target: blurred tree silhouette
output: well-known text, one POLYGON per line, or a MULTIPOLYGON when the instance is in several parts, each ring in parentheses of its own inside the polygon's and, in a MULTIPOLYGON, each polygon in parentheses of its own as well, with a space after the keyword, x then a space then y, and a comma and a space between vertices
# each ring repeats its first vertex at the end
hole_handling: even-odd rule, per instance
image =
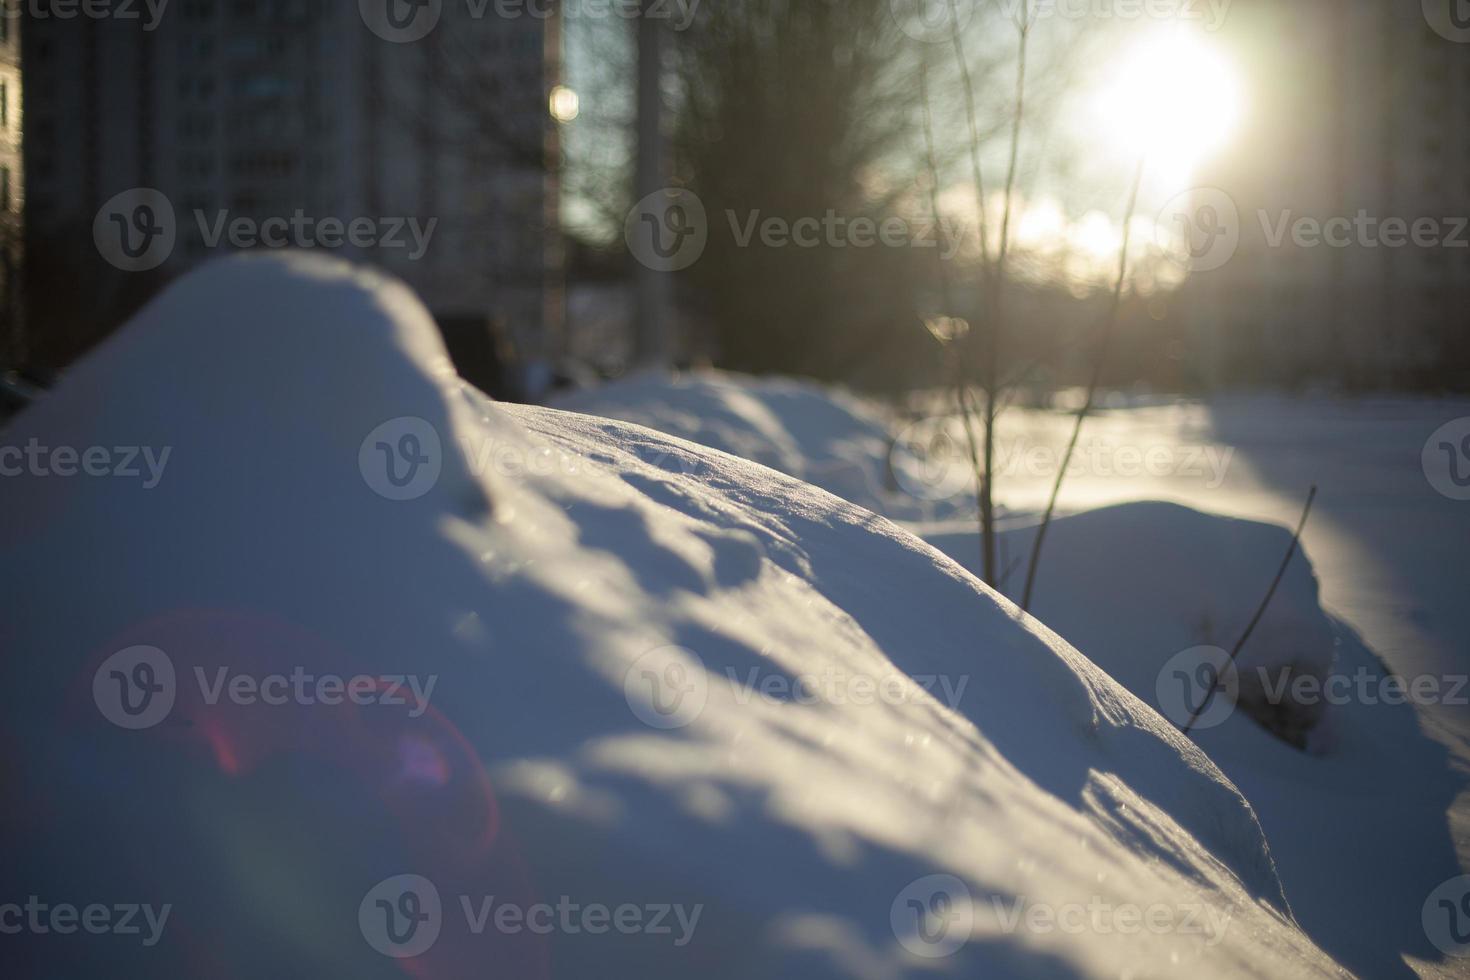
POLYGON ((679 37, 675 56, 679 101, 674 137, 676 172, 703 201, 711 223, 708 250, 688 275, 697 301, 713 330, 723 366, 745 371, 779 371, 831 378, 868 375, 889 356, 918 348, 913 293, 920 266, 934 261, 933 249, 841 246, 844 236, 819 232, 820 246, 763 246, 758 223, 774 217, 783 221, 895 217, 899 198, 911 193, 921 149, 913 145, 913 41, 900 32, 887 0, 749 0, 740 4, 706 4, 694 28, 679 37), (755 238, 741 244, 754 220, 755 238))

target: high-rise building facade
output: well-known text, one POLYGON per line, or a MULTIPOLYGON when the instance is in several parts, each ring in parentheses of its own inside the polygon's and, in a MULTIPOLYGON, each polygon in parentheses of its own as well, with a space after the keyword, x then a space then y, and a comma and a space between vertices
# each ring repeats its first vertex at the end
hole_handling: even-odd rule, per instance
POLYGON ((1220 37, 1250 85, 1244 128, 1200 180, 1201 185, 1224 193, 1235 208, 1240 242, 1226 265, 1191 275, 1178 304, 1197 335, 1207 377, 1216 383, 1311 384, 1321 382, 1368 386, 1470 386, 1470 137, 1470 29, 1463 41, 1431 24, 1427 5, 1379 0, 1234 0, 1220 37))
POLYGON ((24 251, 23 216, 25 202, 24 161, 22 149, 23 117, 23 83, 19 18, 10 16, 9 4, 0 10, 0 370, 21 363, 26 355, 25 314, 22 269, 24 251))
MULTIPOLYGON (((137 18, 32 18, 26 39, 30 239, 47 260, 62 268, 76 264, 110 220, 120 235, 149 233, 166 222, 173 234, 161 265, 142 274, 166 278, 214 255, 241 247, 319 247, 385 268, 412 284, 442 323, 488 325, 525 360, 545 357, 554 343, 559 306, 554 123, 547 110, 547 95, 558 80, 560 39, 556 18, 499 15, 497 5, 344 2, 340 0, 172 0, 154 19, 142 3, 137 18), (100 213, 117 201, 121 215, 100 213)), ((103 291, 132 289, 133 267, 119 278, 102 266, 103 291)))

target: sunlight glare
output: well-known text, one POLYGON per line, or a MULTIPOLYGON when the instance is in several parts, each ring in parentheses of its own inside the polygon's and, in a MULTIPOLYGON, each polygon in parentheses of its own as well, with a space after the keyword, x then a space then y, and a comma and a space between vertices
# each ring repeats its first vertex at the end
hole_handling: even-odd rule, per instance
POLYGON ((1036 248, 1054 247, 1065 235, 1067 224, 1066 215, 1055 201, 1048 198, 1043 199, 1024 208, 1017 225, 1017 239, 1021 245, 1036 248))
POLYGON ((1085 255, 1098 258, 1107 258, 1116 254, 1121 242, 1121 234, 1109 216, 1099 211, 1093 210, 1084 215, 1072 228, 1070 238, 1073 246, 1085 255))
POLYGON ((1101 91, 1096 108, 1110 137, 1120 151, 1132 157, 1147 153, 1149 170, 1171 183, 1186 184, 1197 166, 1228 142, 1240 120, 1243 100, 1237 74, 1221 52, 1190 31, 1181 27, 1161 31, 1143 40, 1122 59, 1112 83, 1101 91))

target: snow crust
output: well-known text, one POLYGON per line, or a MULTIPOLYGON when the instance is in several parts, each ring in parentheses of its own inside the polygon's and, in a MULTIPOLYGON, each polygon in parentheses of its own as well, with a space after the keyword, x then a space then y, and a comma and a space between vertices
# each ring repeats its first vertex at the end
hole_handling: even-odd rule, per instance
MULTIPOLYGON (((1444 959, 1427 939, 1420 911, 1427 895, 1458 872, 1456 845, 1445 816, 1467 783, 1445 746, 1428 735, 1415 704, 1390 685, 1407 692, 1413 678, 1397 678, 1348 623, 1324 613, 1311 553, 1299 551, 1240 657, 1237 684, 1241 707, 1198 729, 1193 737, 1246 795, 1267 833, 1292 907, 1306 931, 1361 976, 1413 976, 1403 956, 1425 961, 1444 959), (1315 678, 1304 707, 1292 709, 1313 722, 1300 749, 1267 731, 1280 717, 1261 718, 1248 703, 1286 676, 1315 678)), ((1151 706, 1168 713, 1179 708, 1169 689, 1168 665, 1200 644, 1231 648, 1253 615, 1289 546, 1292 533, 1284 527, 1226 518, 1167 503, 1140 501, 1058 519, 1048 537, 1048 558, 1038 579, 1035 613, 1151 706)), ((935 545, 963 557, 974 552, 974 533, 957 531, 925 535, 935 545)), ((1008 532, 1011 554, 1028 553, 1034 527, 1008 532)), ((1463 683, 1450 674, 1440 689, 1451 693, 1463 683)), ((1439 967, 1420 965, 1422 975, 1438 975, 1439 967)))
POLYGON ((170 468, 154 489, 112 479, 0 479, 0 576, 12 605, 0 625, 0 650, 17 674, 0 708, 0 754, 7 806, 0 828, 14 856, 13 889, 55 900, 173 903, 167 938, 149 949, 106 936, 20 937, 19 975, 214 976, 625 976, 1316 976, 1339 970, 1293 923, 1259 822, 1237 789, 1206 756, 1104 671, 920 539, 863 509, 771 469, 623 422, 491 403, 455 378, 427 314, 403 286, 337 263, 295 256, 230 258, 181 280, 0 435, 0 445, 171 446, 170 468), (698 926, 682 947, 666 935, 473 933, 455 921, 459 895, 505 901, 698 905, 698 926), (209 703, 191 679, 220 669, 255 676, 296 671, 437 679, 422 713, 384 706, 209 703), (360 934, 358 906, 381 880, 422 874, 445 899, 444 932, 414 960, 385 959, 360 934), (138 644, 167 652, 181 680, 169 719, 147 730, 123 730, 98 712, 93 681, 109 656, 138 644), (416 500, 388 500, 365 475, 363 445, 386 421, 423 419, 443 444, 438 480, 416 500), (1197 928, 1035 927, 1009 910, 1089 905, 1168 909, 1197 928), (658 679, 675 677, 703 704, 674 728, 659 708, 658 679), (890 693, 863 699, 859 679, 890 693))
MULTIPOLYGON (((1435 494, 1424 481, 1416 452, 1423 438, 1465 405, 1409 400, 1224 398, 1205 403, 1145 404, 1101 413, 1089 421, 1083 444, 1163 451, 1170 462, 1167 474, 1126 476, 1108 468, 1118 457, 1103 455, 1068 478, 1065 501, 1097 508, 1062 517, 1053 525, 1034 607, 1036 615, 1147 704, 1176 715, 1184 702, 1168 689, 1180 669, 1200 666, 1200 650, 1222 658, 1247 625, 1289 545, 1308 484, 1323 488, 1301 549, 1233 672, 1239 705, 1191 736, 1245 794, 1263 825, 1295 916, 1311 936, 1343 964, 1364 977, 1456 976, 1463 962, 1447 958, 1427 937, 1421 911, 1427 894, 1464 871, 1467 844, 1461 609, 1453 587, 1464 580, 1456 504, 1435 494), (1401 692, 1430 680, 1447 703, 1406 703, 1401 692)), ((904 504, 905 490, 919 497, 940 490, 963 502, 968 463, 953 454, 959 427, 948 424, 909 429, 917 454, 878 449, 852 467, 878 472, 888 451, 900 493, 879 493, 863 505, 902 518, 904 525, 972 571, 979 565, 973 516, 935 520, 935 510, 904 504)), ((840 411, 788 407, 766 396, 769 381, 717 376, 720 390, 739 389, 743 414, 774 416, 782 429, 766 442, 792 442, 820 456, 823 445, 879 445, 850 438, 862 426, 845 420, 878 417, 879 410, 840 393, 832 397, 840 411)), ((711 435, 678 409, 706 380, 641 378, 576 394, 577 405, 598 413, 640 420, 672 434, 707 440, 711 435)), ((1067 416, 1023 410, 1007 413, 1002 430, 1006 452, 1059 451, 1070 433, 1067 416)), ((1036 517, 1016 509, 1009 511, 1000 554, 1010 571, 1004 587, 1019 592, 1036 517)), ((1004 502, 1021 508, 1045 504, 1053 473, 1002 464, 1004 502)), ((805 387, 809 399, 822 400, 821 388, 805 387)))
POLYGON ((877 513, 888 515, 895 502, 902 502, 885 467, 890 441, 888 421, 871 406, 840 391, 793 379, 755 378, 703 371, 672 377, 656 372, 641 372, 605 385, 563 394, 554 402, 558 409, 626 421, 747 459, 810 483, 877 513))

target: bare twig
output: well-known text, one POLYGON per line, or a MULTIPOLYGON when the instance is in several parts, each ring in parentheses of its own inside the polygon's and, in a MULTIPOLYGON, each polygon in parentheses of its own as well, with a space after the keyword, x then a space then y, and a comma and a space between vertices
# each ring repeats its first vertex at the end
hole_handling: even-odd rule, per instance
MULTIPOLYGON (((1277 590, 1298 547, 1319 489, 1313 484, 1308 495, 1304 509, 1284 559, 1264 598, 1243 633, 1230 652, 1229 662, 1232 666, 1264 615, 1277 590)), ((1183 734, 1188 735, 1192 727, 1211 702, 1218 685, 1214 685, 1207 690, 1203 699, 1182 729, 1183 734)))
POLYGON ((982 389, 985 394, 983 472, 978 488, 981 528, 982 578, 993 587, 998 583, 994 506, 995 430, 999 412, 1001 341, 1004 327, 1001 293, 1005 286, 1005 266, 1019 153, 1019 142, 1025 114, 1025 88, 1028 40, 1031 26, 1029 0, 1025 0, 1017 24, 1019 43, 1015 106, 1011 122, 1011 145, 1004 195, 1002 224, 996 262, 991 263, 988 225, 975 94, 964 44, 956 0, 950 2, 953 46, 960 74, 970 138, 970 151, 981 255, 982 307, 990 306, 980 326, 985 331, 987 348, 982 389))
POLYGON ((1006 538, 1002 537, 999 543, 1001 565, 1003 569, 1000 580, 997 586, 997 590, 1003 593, 1012 574, 1022 561, 1020 555, 1013 560, 1009 557, 1006 538))
POLYGON ((1034 541, 1021 604, 1023 610, 1029 611, 1044 541, 1055 511, 1060 492, 1084 423, 1094 404, 1112 335, 1115 331, 1126 275, 1132 220, 1136 207, 1145 167, 1146 157, 1141 157, 1136 169, 1125 213, 1118 271, 1084 403, 1078 412, 1067 447, 1062 457, 1048 503, 1034 541))
MULTIPOLYGON (((970 138, 969 147, 977 215, 980 256, 982 307, 994 293, 996 282, 991 268, 988 223, 981 155, 981 144, 973 80, 965 50, 957 0, 950 0, 952 41, 960 77, 970 138)), ((992 586, 996 583, 995 536, 993 505, 993 478, 994 472, 993 435, 995 412, 995 361, 999 324, 987 316, 978 326, 985 330, 990 348, 986 371, 984 424, 986 433, 983 466, 976 457, 977 471, 976 490, 981 529, 981 571, 983 580, 992 586)), ((963 358, 959 358, 961 409, 967 432, 972 433, 963 358)))
POLYGON ((998 585, 995 550, 997 537, 994 514, 995 432, 1002 397, 1000 371, 1005 320, 1003 303, 1007 280, 1006 262, 1009 249, 1009 231, 1013 210, 1014 192, 1019 156, 1019 146, 1025 113, 1025 94, 1028 42, 1030 31, 1029 0, 1024 0, 1018 22, 1018 62, 1009 159, 1003 198, 1003 213, 997 257, 988 295, 992 310, 987 330, 988 350, 985 391, 986 395, 984 468, 985 478, 981 498, 982 532, 986 581, 993 586, 998 585))
MULTIPOLYGON (((996 279, 1003 282, 1009 247, 1009 231, 1013 210, 1013 198, 1019 158, 1019 145, 1026 107, 1025 96, 1028 47, 1030 29, 1029 12, 1029 0, 1023 0, 1023 8, 1017 26, 1019 34, 1018 51, 1018 65, 1015 93, 1015 107, 1013 112, 1010 151, 1003 201, 1003 211, 996 264, 996 279)), ((999 309, 1000 299, 999 294, 995 298, 996 308, 999 309)))
MULTIPOLYGON (((953 364, 957 405, 965 433, 978 496, 983 478, 963 362, 958 346, 964 339, 955 335, 947 344, 953 364)), ((940 236, 944 234, 939 211, 939 170, 936 153, 928 81, 928 61, 926 56, 920 63, 920 96, 929 174, 930 202, 936 227, 940 236)), ((936 250, 942 300, 946 316, 956 316, 944 250, 936 250)), ((984 529, 982 520, 982 541, 984 536, 984 529)))
POLYGON ((960 74, 961 88, 964 95, 970 138, 970 154, 976 201, 982 275, 989 276, 990 254, 988 235, 988 227, 980 149, 981 143, 973 80, 965 52, 958 10, 958 0, 950 0, 952 40, 960 74))

